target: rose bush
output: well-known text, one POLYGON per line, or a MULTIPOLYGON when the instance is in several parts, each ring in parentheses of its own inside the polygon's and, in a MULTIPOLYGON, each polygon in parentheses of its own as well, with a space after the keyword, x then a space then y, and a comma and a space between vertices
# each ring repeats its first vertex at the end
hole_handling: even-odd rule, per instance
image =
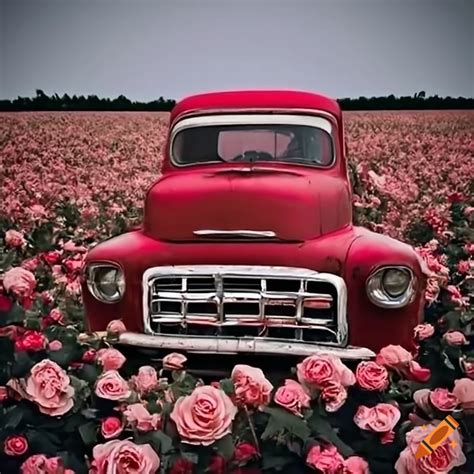
POLYGON ((143 195, 160 170, 157 158, 163 146, 166 117, 150 114, 2 114, 0 122, 0 160, 2 167, 0 226, 0 471, 5 473, 54 474, 128 472, 190 474, 248 474, 285 472, 298 473, 472 473, 474 464, 474 382, 473 315, 474 269, 472 174, 472 112, 412 113, 349 114, 346 119, 356 222, 415 245, 427 277, 425 322, 414 329, 413 347, 387 346, 372 360, 349 365, 332 356, 313 355, 301 360, 292 374, 274 382, 261 369, 238 363, 227 379, 205 383, 188 370, 186 354, 170 353, 161 364, 132 360, 112 345, 117 334, 127 329, 119 319, 108 324, 106 337, 83 333, 80 277, 87 248, 140 222, 143 195), (419 460, 414 456, 421 442, 448 413, 456 419, 460 427, 431 454, 419 460))

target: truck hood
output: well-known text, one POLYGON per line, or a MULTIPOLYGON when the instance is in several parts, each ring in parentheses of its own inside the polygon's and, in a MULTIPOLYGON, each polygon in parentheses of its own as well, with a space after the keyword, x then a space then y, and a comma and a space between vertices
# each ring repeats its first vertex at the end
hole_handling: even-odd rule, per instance
POLYGON ((214 171, 182 171, 163 176, 150 190, 146 199, 144 229, 145 233, 156 239, 172 241, 185 241, 261 239, 287 241, 305 241, 340 229, 351 223, 351 205, 349 188, 345 180, 319 170, 283 170, 276 168, 260 167, 226 168, 214 171))

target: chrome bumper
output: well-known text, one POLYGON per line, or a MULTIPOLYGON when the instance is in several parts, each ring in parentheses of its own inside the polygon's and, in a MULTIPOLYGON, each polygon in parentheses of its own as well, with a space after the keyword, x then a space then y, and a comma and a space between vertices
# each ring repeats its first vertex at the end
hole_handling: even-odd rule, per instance
POLYGON ((204 337, 199 336, 151 335, 128 332, 124 332, 118 336, 117 343, 144 349, 155 349, 215 354, 220 353, 232 354, 243 353, 262 355, 303 356, 330 354, 346 360, 365 360, 375 357, 375 353, 367 348, 350 346, 340 347, 310 343, 297 342, 264 338, 204 337))

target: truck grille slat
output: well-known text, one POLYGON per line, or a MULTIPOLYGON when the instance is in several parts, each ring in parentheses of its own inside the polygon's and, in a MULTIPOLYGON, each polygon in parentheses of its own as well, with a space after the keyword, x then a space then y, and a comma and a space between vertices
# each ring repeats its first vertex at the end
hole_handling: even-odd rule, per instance
POLYGON ((150 333, 250 337, 265 337, 342 345, 346 343, 347 332, 345 316, 345 285, 342 279, 334 275, 318 273, 310 270, 280 267, 199 266, 159 267, 149 270, 150 274, 144 279, 145 289, 144 301, 145 325, 150 333))

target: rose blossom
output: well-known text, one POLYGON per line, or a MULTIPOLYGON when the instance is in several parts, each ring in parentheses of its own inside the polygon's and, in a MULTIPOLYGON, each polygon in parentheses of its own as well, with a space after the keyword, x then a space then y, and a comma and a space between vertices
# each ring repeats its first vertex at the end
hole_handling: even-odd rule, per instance
POLYGON ((24 454, 28 449, 28 444, 27 439, 23 436, 8 436, 4 442, 4 452, 9 456, 20 456, 24 454))
POLYGON ((158 383, 158 378, 156 370, 151 366, 143 366, 139 368, 138 375, 132 376, 131 380, 134 387, 140 395, 144 395, 152 391, 157 387, 158 383))
POLYGON ((54 308, 49 312, 48 316, 49 320, 50 318, 54 323, 62 325, 64 323, 64 319, 65 319, 63 314, 58 308, 54 308))
POLYGON ((250 443, 246 442, 240 442, 235 448, 233 458, 239 465, 243 465, 247 463, 251 460, 258 456, 258 452, 254 445, 250 443))
POLYGON ((458 399, 463 410, 474 411, 474 381, 467 378, 463 378, 455 381, 454 383, 454 387, 452 391, 453 395, 458 399))
POLYGON ((384 391, 388 386, 389 382, 387 369, 373 361, 368 361, 366 362, 361 362, 357 365, 355 376, 356 376, 357 384, 363 389, 371 391, 384 391))
POLYGON ((195 472, 195 464, 190 461, 189 459, 184 458, 180 458, 174 462, 170 469, 169 474, 194 474, 195 472))
POLYGON ((0 403, 4 401, 8 400, 9 396, 7 387, 3 386, 0 386, 0 403))
POLYGON ((70 379, 66 372, 56 363, 48 359, 44 359, 33 366, 28 377, 25 390, 30 399, 37 405, 41 413, 51 416, 58 416, 63 415, 69 411, 73 406, 74 402, 73 398, 75 393, 74 389, 70 384, 70 379))
POLYGON ((441 411, 449 412, 455 409, 458 405, 459 401, 456 396, 444 388, 436 388, 430 392, 429 397, 430 401, 434 407, 441 411))
POLYGON ((61 350, 63 346, 60 340, 54 340, 49 343, 48 348, 51 351, 56 351, 61 350))
POLYGON ((98 397, 114 401, 120 401, 125 400, 130 397, 131 391, 127 383, 116 370, 110 370, 103 373, 96 382, 95 393, 98 397))
POLYGON ((102 436, 106 439, 110 439, 114 438, 118 436, 122 433, 123 429, 123 425, 121 420, 114 416, 110 416, 101 421, 101 432, 102 436))
POLYGON ((381 349, 377 355, 375 360, 378 364, 382 365, 387 368, 399 371, 402 371, 408 367, 413 358, 412 354, 402 347, 398 345, 388 345, 381 349))
POLYGON ((64 468, 63 462, 60 457, 56 457, 48 458, 42 454, 37 454, 30 457, 21 465, 20 470, 21 474, 75 474, 72 470, 64 468))
POLYGON ((461 345, 465 345, 469 343, 466 339, 465 335, 460 331, 449 331, 443 335, 443 339, 445 340, 448 345, 456 346, 461 345))
POLYGON ((42 256, 44 260, 48 265, 52 266, 59 263, 61 259, 61 252, 57 250, 52 250, 54 251, 49 251, 42 254, 42 256))
POLYGON ((330 355, 313 355, 305 358, 302 362, 297 365, 297 373, 298 381, 304 386, 309 388, 320 389, 324 388, 329 382, 338 382, 344 387, 354 385, 356 380, 354 375, 350 369, 341 362, 340 358, 330 355))
POLYGON ((26 241, 23 234, 22 233, 15 230, 8 230, 5 234, 5 243, 7 247, 16 248, 21 248, 25 246, 26 242, 26 241))
POLYGON ((149 444, 144 444, 138 445, 129 440, 113 440, 100 445, 96 445, 93 449, 93 453, 92 472, 95 474, 132 473, 149 474, 156 474, 160 466, 160 460, 157 454, 149 444))
POLYGON ((11 309, 13 306, 13 301, 8 297, 4 295, 0 294, 0 312, 8 313, 11 309))
POLYGON ((125 325, 122 321, 117 319, 118 320, 113 320, 109 322, 106 328, 106 331, 110 333, 116 334, 120 334, 126 331, 126 329, 125 325))
POLYGON ((358 456, 351 456, 345 460, 343 464, 343 474, 369 474, 369 467, 367 462, 362 458, 358 456))
POLYGON ((159 414, 150 414, 143 404, 139 403, 135 403, 127 406, 124 412, 124 416, 126 417, 127 421, 132 427, 136 428, 140 431, 145 432, 151 431, 159 429, 161 418, 159 414))
POLYGON ((9 270, 4 274, 3 283, 5 290, 10 292, 15 295, 21 297, 29 297, 32 295, 36 285, 36 280, 34 274, 27 270, 23 268, 19 267, 14 267, 9 270))
POLYGON ((96 359, 97 353, 95 349, 91 348, 89 349, 88 349, 83 353, 82 358, 83 362, 87 363, 91 363, 95 361, 96 359))
POLYGON ((22 336, 15 341, 15 350, 20 351, 29 351, 34 352, 42 350, 46 348, 47 341, 43 333, 37 331, 31 330, 27 330, 22 336))
POLYGON ((103 366, 105 371, 112 370, 118 370, 122 367, 126 360, 125 356, 121 352, 116 349, 112 348, 107 348, 101 349, 97 352, 97 361, 103 366))
POLYGON ((460 365, 462 370, 467 377, 471 379, 474 379, 474 361, 469 361, 465 359, 461 359, 460 361, 460 365))
POLYGON ((168 370, 184 370, 184 365, 188 359, 184 355, 179 353, 174 352, 167 355, 163 358, 163 369, 168 370))
POLYGON ((195 389, 190 395, 179 398, 176 403, 171 414, 171 418, 176 425, 178 432, 185 442, 191 444, 208 446, 231 432, 231 428, 232 422, 235 417, 237 410, 230 399, 223 391, 210 386, 202 386, 195 389))
POLYGON ((299 383, 290 379, 286 379, 284 385, 278 388, 274 396, 275 403, 285 408, 297 416, 302 416, 302 408, 309 408, 310 404, 310 397, 299 383))
POLYGON ((323 389, 321 393, 321 398, 325 403, 325 407, 326 411, 330 412, 334 412, 338 410, 343 406, 347 399, 347 389, 338 382, 329 382, 323 389))
POLYGON ((407 447, 401 453, 395 465, 395 469, 398 474, 411 474, 415 473, 426 474, 438 474, 451 472, 454 468, 466 464, 466 459, 462 450, 462 437, 457 429, 432 453, 417 460, 415 456, 419 446, 423 439, 428 436, 435 429, 436 425, 430 425, 417 426, 406 434, 407 447))
POLYGON ((371 431, 382 434, 381 443, 393 441, 392 432, 394 428, 400 419, 401 415, 400 410, 391 404, 385 403, 380 403, 371 408, 363 405, 360 405, 354 417, 354 423, 361 429, 371 431))
POLYGON ((342 470, 345 461, 335 446, 331 445, 323 449, 320 445, 314 445, 309 451, 306 458, 306 464, 312 468, 324 474, 339 474, 342 470))
POLYGON ((231 377, 235 390, 235 397, 238 403, 257 408, 261 407, 268 404, 270 400, 271 392, 273 390, 273 386, 265 377, 261 369, 246 365, 239 364, 235 366, 231 373, 231 377))
POLYGON ((420 341, 425 340, 433 336, 434 334, 434 328, 431 324, 427 323, 423 324, 421 324, 417 325, 414 329, 414 336, 415 340, 420 341))

